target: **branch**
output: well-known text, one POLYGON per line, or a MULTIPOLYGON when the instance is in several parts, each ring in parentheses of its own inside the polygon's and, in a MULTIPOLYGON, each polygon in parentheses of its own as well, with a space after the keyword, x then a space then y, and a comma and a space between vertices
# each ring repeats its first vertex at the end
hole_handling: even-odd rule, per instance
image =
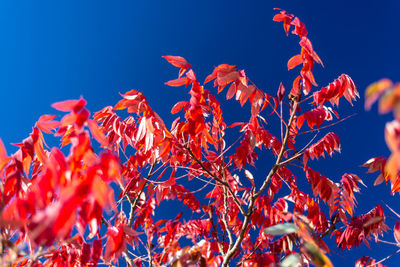
POLYGON ((151 244, 149 238, 150 237, 146 237, 148 238, 147 246, 147 250, 149 259, 149 267, 152 267, 153 265, 153 260, 151 252, 151 244))
POLYGON ((122 253, 125 259, 126 263, 132 267, 137 267, 137 266, 133 261, 129 255, 128 253, 124 252, 122 253))
POLYGON ((232 195, 234 201, 237 205, 242 214, 245 215, 246 213, 241 204, 239 200, 228 183, 227 182, 222 180, 215 175, 211 173, 193 153, 189 147, 188 146, 184 146, 188 151, 191 156, 200 166, 208 175, 218 182, 226 187, 231 195, 232 195))
MULTIPOLYGON (((214 211, 214 207, 212 206, 210 206, 211 212, 208 213, 208 214, 210 218, 211 225, 213 229, 214 234, 215 232, 215 238, 220 252, 224 257, 225 253, 223 247, 223 243, 221 243, 219 239, 218 234, 216 227, 216 225, 214 223, 214 215, 213 217, 214 211)), ((212 235, 212 232, 211 233, 212 235)))
MULTIPOLYGON (((294 101, 292 109, 292 112, 290 116, 289 122, 286 128, 286 131, 285 135, 280 152, 273 167, 271 168, 270 172, 264 181, 263 185, 261 187, 257 193, 253 196, 254 199, 258 198, 264 191, 271 181, 272 177, 280 166, 283 155, 285 151, 285 148, 288 142, 290 131, 291 126, 293 122, 296 111, 298 105, 298 101, 294 101)), ((286 162, 287 163, 291 161, 286 162)))
POLYGON ((282 146, 275 163, 272 167, 269 173, 265 179, 261 187, 257 193, 253 195, 250 201, 248 212, 245 214, 243 223, 238 237, 235 243, 231 249, 229 249, 225 256, 223 261, 222 266, 227 267, 229 264, 230 259, 231 259, 238 249, 243 240, 248 226, 250 222, 250 218, 253 212, 253 209, 257 199, 263 193, 270 183, 273 176, 279 168, 282 160, 289 137, 290 133, 290 129, 293 122, 298 104, 298 102, 294 100, 292 107, 292 111, 290 116, 289 121, 286 127, 286 131, 284 139, 282 143, 282 146))
POLYGON ((37 251, 32 257, 30 263, 29 261, 28 267, 33 267, 35 263, 39 258, 42 253, 43 249, 43 246, 40 246, 37 251))

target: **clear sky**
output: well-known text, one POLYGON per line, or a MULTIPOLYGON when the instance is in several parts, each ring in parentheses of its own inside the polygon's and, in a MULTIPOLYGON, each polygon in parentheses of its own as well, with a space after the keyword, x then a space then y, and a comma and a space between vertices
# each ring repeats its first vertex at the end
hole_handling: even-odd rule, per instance
MULTIPOLYGON (((172 88, 165 86, 164 82, 176 77, 177 71, 162 59, 161 55, 179 55, 185 57, 193 66, 200 80, 204 79, 216 65, 223 63, 238 65, 260 88, 274 95, 281 81, 289 87, 295 71, 287 72, 286 61, 299 50, 297 37, 286 38, 281 25, 272 21, 274 7, 280 7, 297 16, 306 24, 313 46, 325 64, 325 69, 317 66, 314 73, 319 84, 323 87, 343 73, 350 74, 362 96, 367 85, 381 78, 386 77, 400 81, 399 19, 400 7, 399 1, 320 1, 267 1, 263 0, 245 1, 227 0, 177 1, 153 0, 107 1, 94 0, 78 1, 24 1, 2 0, 0 4, 0 109, 1 118, 0 135, 5 144, 17 143, 28 135, 34 123, 42 113, 54 114, 50 103, 67 99, 75 99, 82 96, 88 101, 90 110, 94 112, 108 105, 114 105, 120 98, 119 94, 133 88, 142 91, 147 97, 153 108, 164 118, 168 126, 173 118, 168 115, 173 104, 187 95, 183 88, 172 88)), ((376 175, 365 175, 366 168, 358 167, 371 157, 380 155, 388 156, 383 133, 385 121, 391 120, 391 115, 378 115, 375 107, 369 113, 363 110, 363 97, 352 107, 342 100, 339 111, 342 116, 358 114, 335 128, 342 142, 342 153, 334 156, 334 160, 321 160, 319 170, 329 177, 339 177, 345 172, 357 173, 367 186, 358 197, 359 202, 357 214, 364 213, 383 201, 400 212, 399 196, 390 197, 390 187, 383 185, 372 187, 376 175)), ((395 251, 396 247, 380 244, 369 249, 362 245, 360 249, 349 253, 333 250, 331 257, 337 266, 351 266, 361 255, 371 255, 379 259, 395 251)), ((229 104, 226 113, 233 118, 241 114, 240 106, 229 104)), ((389 226, 394 224, 393 215, 385 208, 389 226)), ((387 262, 390 266, 400 264, 400 255, 387 262)), ((393 236, 389 234, 383 239, 394 242, 393 236)), ((12 146, 6 146, 9 152, 16 151, 12 146)))

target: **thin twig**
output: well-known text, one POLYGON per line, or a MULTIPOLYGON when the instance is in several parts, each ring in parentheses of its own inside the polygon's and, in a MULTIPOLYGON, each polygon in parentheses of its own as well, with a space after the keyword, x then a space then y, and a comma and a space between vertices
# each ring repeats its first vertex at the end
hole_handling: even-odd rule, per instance
POLYGON ((273 114, 274 113, 279 117, 280 121, 284 122, 283 123, 286 127, 286 129, 288 125, 286 123, 280 115, 275 109, 272 105, 270 101, 269 104, 273 110, 273 114))
POLYGON ((296 135, 300 135, 309 133, 322 130, 323 129, 333 126, 346 120, 358 114, 355 114, 357 113, 350 115, 342 119, 330 124, 320 127, 316 129, 312 129, 307 131, 301 132, 300 132, 296 135))
MULTIPOLYGON (((300 104, 304 102, 313 97, 313 95, 311 95, 307 97, 299 102, 299 104, 300 104)), ((312 102, 311 101, 311 103, 312 103, 312 102)))
POLYGON ((385 203, 384 203, 389 210, 393 213, 399 218, 400 218, 400 215, 396 212, 388 205, 385 203))
POLYGON ((311 145, 311 144, 315 139, 318 135, 320 131, 318 130, 314 136, 310 140, 299 152, 300 153, 307 149, 307 147, 311 145))
POLYGON ((379 261, 369 264, 367 267, 370 267, 377 266, 377 264, 382 263, 382 262, 387 260, 393 256, 399 253, 400 251, 400 249, 399 249, 390 255, 384 258, 379 261))
POLYGON ((391 245, 398 246, 398 244, 394 242, 384 241, 386 240, 377 239, 378 242, 379 240, 379 242, 391 245))

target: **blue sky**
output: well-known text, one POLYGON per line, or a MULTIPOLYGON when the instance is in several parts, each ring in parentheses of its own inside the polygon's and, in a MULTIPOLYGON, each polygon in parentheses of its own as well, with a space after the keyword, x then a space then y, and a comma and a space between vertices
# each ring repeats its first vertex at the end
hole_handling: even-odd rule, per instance
MULTIPOLYGON (((34 123, 41 114, 54 114, 50 103, 67 99, 85 98, 92 113, 108 105, 114 105, 120 98, 119 94, 134 88, 143 92, 153 107, 170 126, 173 118, 168 115, 173 104, 188 96, 183 88, 172 88, 165 86, 164 82, 176 77, 177 71, 162 59, 161 55, 179 55, 185 57, 193 66, 200 80, 204 79, 216 65, 223 63, 238 65, 262 89, 274 95, 281 81, 288 87, 297 71, 287 72, 286 61, 299 50, 297 37, 286 38, 281 25, 272 21, 274 7, 280 7, 297 16, 306 24, 314 48, 324 62, 325 68, 315 67, 316 80, 323 87, 345 72, 352 77, 362 96, 367 85, 383 77, 400 80, 399 20, 400 5, 398 1, 238 1, 234 0, 208 1, 31 1, 4 1, 0 2, 0 86, 2 94, 0 101, 1 124, 0 136, 5 144, 17 143, 28 135, 34 123)), ((371 157, 380 155, 388 156, 383 134, 384 123, 392 119, 391 115, 378 115, 375 107, 369 112, 363 111, 363 97, 352 107, 342 100, 339 113, 345 115, 358 114, 335 128, 342 141, 342 153, 329 160, 318 162, 323 174, 339 177, 345 172, 357 173, 369 188, 364 188, 359 196, 358 214, 366 212, 383 201, 400 212, 399 196, 390 197, 390 187, 382 185, 373 188, 374 175, 365 175, 365 169, 358 167, 371 157)), ((395 251, 394 247, 382 244, 370 250, 364 246, 350 253, 331 254, 333 261, 338 265, 346 265, 363 255, 374 255, 378 260, 395 251)), ((242 116, 240 106, 229 103, 225 112, 233 118, 242 116)), ((390 260, 389 265, 400 263, 400 255, 390 260)), ((388 234, 384 240, 394 241, 392 235, 388 234)), ((16 151, 12 146, 6 146, 9 152, 16 151)), ((388 224, 393 226, 394 220, 389 218, 388 224)))

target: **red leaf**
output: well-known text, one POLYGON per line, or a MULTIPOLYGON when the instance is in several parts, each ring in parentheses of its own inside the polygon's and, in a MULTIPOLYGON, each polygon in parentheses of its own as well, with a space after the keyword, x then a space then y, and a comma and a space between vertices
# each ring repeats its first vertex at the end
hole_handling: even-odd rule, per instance
POLYGON ((219 85, 217 86, 227 85, 229 80, 231 82, 237 79, 239 76, 236 70, 236 66, 234 65, 222 64, 214 68, 213 72, 209 75, 207 77, 204 83, 206 83, 218 77, 218 78, 215 85, 214 86, 219 85))
POLYGON ((351 222, 346 225, 346 228, 343 232, 339 231, 336 232, 336 241, 341 249, 348 249, 359 246, 363 241, 369 247, 367 240, 371 235, 375 237, 375 239, 385 231, 390 228, 384 223, 385 216, 381 205, 377 205, 377 206, 366 214, 356 217, 351 217, 351 222))
POLYGON ((394 236, 397 243, 400 243, 400 221, 396 221, 394 228, 394 236))
MULTIPOLYGON (((331 121, 333 118, 332 114, 333 112, 331 108, 328 108, 324 106, 320 107, 318 107, 307 112, 299 116, 297 127, 301 126, 304 119, 305 118, 307 122, 310 129, 311 129, 316 125, 318 129, 324 121, 331 121)), ((337 115, 336 113, 333 114, 337 115)))
POLYGON ((88 262, 90 258, 91 254, 91 252, 90 245, 86 243, 83 243, 82 246, 80 261, 81 266, 85 266, 88 262))
POLYGON ((333 181, 317 172, 308 167, 306 167, 306 176, 311 185, 314 196, 318 196, 325 202, 329 205, 330 213, 331 215, 335 209, 336 208, 334 204, 335 198, 336 198, 339 191, 338 187, 333 181))
POLYGON ((56 115, 42 115, 36 123, 36 126, 45 133, 52 134, 52 130, 60 126, 60 122, 56 121, 53 121, 54 118, 58 116, 56 115))
POLYGON ((100 258, 102 253, 102 241, 98 239, 96 239, 93 241, 92 252, 92 259, 95 265, 96 265, 100 258))
POLYGON ((242 107, 249 98, 257 89, 254 85, 252 85, 246 86, 241 83, 240 83, 237 89, 236 96, 236 100, 238 100, 242 107))
POLYGON ((122 227, 118 227, 112 226, 113 227, 109 227, 106 235, 108 236, 106 244, 106 246, 104 254, 104 258, 105 260, 114 262, 117 261, 122 252, 124 251, 126 246, 125 241, 124 231, 123 231, 122 227))
POLYGON ((304 151, 303 157, 303 161, 305 165, 306 165, 309 158, 313 159, 317 159, 321 156, 325 156, 324 155, 325 150, 330 156, 334 151, 340 152, 340 142, 339 138, 335 133, 331 132, 327 134, 324 137, 304 151))
POLYGON ((291 26, 292 24, 295 28, 292 32, 292 33, 298 35, 301 39, 303 36, 307 36, 308 33, 304 24, 304 23, 299 20, 298 17, 295 17, 291 22, 291 26))
POLYGON ((305 49, 307 52, 315 61, 323 66, 323 64, 321 60, 317 54, 313 49, 311 42, 307 37, 303 36, 300 41, 299 43, 301 47, 305 49))
POLYGON ((230 86, 226 95, 226 99, 228 100, 230 99, 235 95, 236 91, 237 88, 236 83, 232 83, 230 86))
POLYGON ((276 10, 280 10, 280 14, 278 14, 273 17, 273 21, 279 22, 283 22, 283 26, 286 34, 288 35, 290 29, 291 23, 292 18, 293 20, 294 15, 288 14, 286 14, 286 12, 287 11, 276 8, 276 10))
POLYGON ((103 147, 107 147, 108 145, 108 141, 102 130, 100 128, 95 121, 91 120, 87 120, 88 126, 93 136, 103 147))
POLYGON ((277 94, 278 102, 281 102, 285 94, 285 88, 283 84, 282 85, 282 81, 279 86, 279 88, 277 94))
POLYGON ((299 77, 298 75, 294 81, 293 80, 293 85, 291 90, 290 92, 290 96, 297 97, 297 98, 301 96, 300 87, 300 83, 299 85, 301 77, 299 74, 299 77))
POLYGON ((185 71, 191 68, 191 66, 183 57, 177 56, 163 56, 166 60, 174 66, 180 68, 179 74, 179 78, 183 75, 185 71))
POLYGON ((313 101, 316 105, 320 106, 324 104, 329 101, 333 105, 338 105, 340 97, 344 96, 348 102, 352 105, 352 100, 356 100, 359 95, 355 85, 351 78, 345 74, 340 75, 335 81, 331 83, 327 86, 318 91, 313 94, 313 101))

